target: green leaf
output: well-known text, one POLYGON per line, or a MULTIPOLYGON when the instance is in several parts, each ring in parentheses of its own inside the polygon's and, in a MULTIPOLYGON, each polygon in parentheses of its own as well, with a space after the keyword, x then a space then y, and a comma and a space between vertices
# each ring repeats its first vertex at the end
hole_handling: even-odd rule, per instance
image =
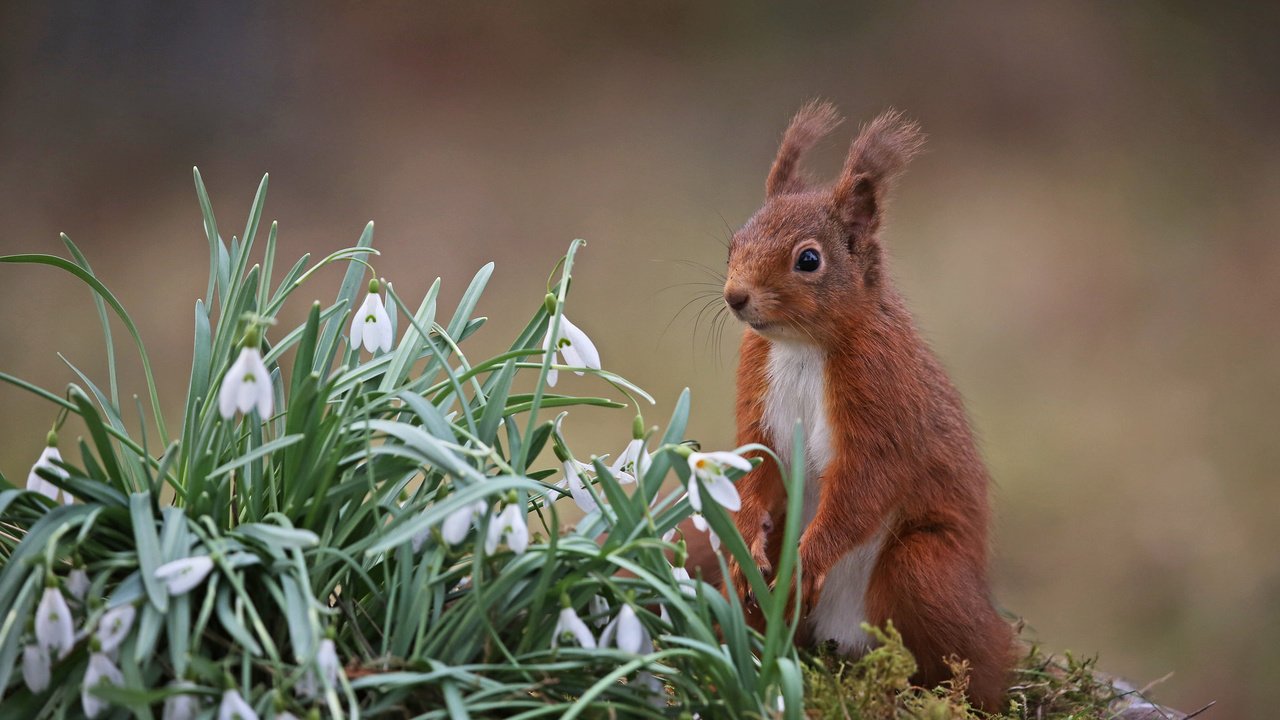
POLYGON ((281 437, 263 444, 246 453, 240 454, 232 460, 212 470, 207 476, 211 479, 219 477, 283 448, 287 447, 303 440, 305 436, 301 434, 294 434, 281 437))
POLYGON ((152 508, 152 499, 149 492, 131 494, 129 498, 130 513, 136 546, 139 568, 149 601, 158 611, 165 612, 168 607, 168 594, 163 584, 155 575, 156 569, 163 563, 152 508))

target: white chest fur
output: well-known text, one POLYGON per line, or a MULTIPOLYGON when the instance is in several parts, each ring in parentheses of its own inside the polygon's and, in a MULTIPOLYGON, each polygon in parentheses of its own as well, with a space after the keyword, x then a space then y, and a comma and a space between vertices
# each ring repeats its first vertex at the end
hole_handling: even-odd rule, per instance
MULTIPOLYGON (((810 345, 779 342, 771 342, 767 369, 768 385, 763 414, 763 421, 772 446, 786 464, 790 465, 795 421, 803 422, 805 436, 804 526, 808 525, 816 514, 824 475, 834 458, 831 429, 825 398, 825 357, 820 349, 810 345)), ((844 555, 829 571, 819 603, 808 618, 816 641, 836 640, 842 653, 850 654, 864 650, 869 640, 859 625, 865 620, 865 597, 871 574, 883 542, 884 531, 844 555)))

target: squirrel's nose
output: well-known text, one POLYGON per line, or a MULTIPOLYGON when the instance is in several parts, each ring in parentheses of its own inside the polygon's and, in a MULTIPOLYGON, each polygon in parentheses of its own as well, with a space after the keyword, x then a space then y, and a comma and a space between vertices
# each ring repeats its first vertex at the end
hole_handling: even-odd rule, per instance
POLYGON ((725 290, 725 300, 732 310, 737 311, 741 310, 749 302, 750 298, 749 294, 745 290, 737 289, 725 290))

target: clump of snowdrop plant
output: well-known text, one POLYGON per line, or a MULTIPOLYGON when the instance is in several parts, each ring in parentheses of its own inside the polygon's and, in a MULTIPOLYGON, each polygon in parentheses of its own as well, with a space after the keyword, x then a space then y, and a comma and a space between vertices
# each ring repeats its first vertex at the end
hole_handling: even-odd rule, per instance
MULTIPOLYGON (((440 279, 426 286, 419 275, 396 278, 401 286, 426 288, 415 308, 386 281, 371 280, 373 224, 353 246, 285 267, 276 265, 277 224, 263 228, 264 177, 242 233, 225 241, 198 173, 196 185, 211 265, 207 288, 194 302, 192 362, 180 416, 165 417, 141 331, 68 237, 62 239, 70 258, 41 254, 2 256, 0 263, 43 265, 71 274, 90 288, 106 338, 106 374, 77 368, 64 392, 49 392, 0 372, 0 378, 53 404, 54 426, 21 488, 0 480, 0 692, 6 717, 158 717, 162 718, 424 717, 777 717, 779 693, 798 718, 802 678, 783 606, 794 585, 794 552, 785 552, 775 588, 748 572, 768 623, 763 635, 748 628, 742 607, 686 569, 679 523, 692 515, 723 544, 719 563, 750 557, 729 515, 738 506, 734 483, 761 447, 703 454, 684 435, 690 408, 686 390, 660 432, 636 414, 654 401, 639 387, 606 370, 586 328, 608 327, 607 317, 579 308, 572 324, 564 313, 581 240, 555 265, 545 298, 530 298, 530 319, 505 352, 486 358, 468 356, 468 339, 486 323, 475 313, 494 266, 481 267, 451 313, 439 305, 440 279), (563 419, 582 406, 630 408, 636 419, 611 448, 574 448, 563 419), (312 288, 315 270, 338 262, 347 268, 333 303, 315 302, 297 328, 275 327, 283 307, 312 288), (118 383, 111 315, 126 329, 146 381, 139 403, 118 383), (551 391, 561 370, 580 375, 551 391)), ((788 517, 788 548, 795 548, 799 527, 788 517)))

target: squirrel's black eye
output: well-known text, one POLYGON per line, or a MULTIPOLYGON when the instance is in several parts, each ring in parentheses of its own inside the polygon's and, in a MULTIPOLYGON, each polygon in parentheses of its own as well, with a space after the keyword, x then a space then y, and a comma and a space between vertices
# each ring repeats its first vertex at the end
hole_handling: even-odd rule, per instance
POLYGON ((811 248, 807 248, 800 253, 795 264, 795 270, 805 272, 814 272, 821 266, 821 260, 819 252, 815 249, 811 248))

